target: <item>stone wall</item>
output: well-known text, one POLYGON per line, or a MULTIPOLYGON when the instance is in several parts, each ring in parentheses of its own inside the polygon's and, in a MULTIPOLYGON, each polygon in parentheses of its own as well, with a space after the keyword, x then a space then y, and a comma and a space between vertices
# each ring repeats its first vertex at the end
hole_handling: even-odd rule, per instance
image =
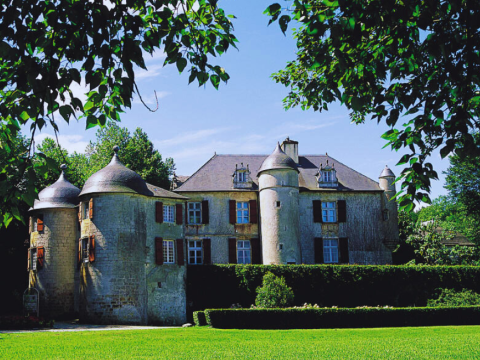
POLYGON ((30 247, 44 247, 44 264, 43 268, 36 271, 31 270, 29 276, 30 286, 34 286, 39 291, 40 309, 41 316, 57 318, 64 317, 73 316, 74 312, 74 272, 76 268, 76 262, 78 231, 78 226, 77 213, 76 209, 43 209, 30 212, 32 216, 43 214, 44 228, 44 232, 32 232, 30 239, 30 247))
POLYGON ((183 195, 189 198, 188 202, 200 202, 207 199, 209 203, 209 224, 195 225, 185 225, 185 237, 189 240, 201 240, 205 238, 211 239, 211 251, 212 263, 219 264, 228 263, 228 238, 235 238, 238 240, 248 240, 254 238, 259 238, 259 225, 250 223, 246 224, 230 224, 229 219, 229 200, 242 201, 257 200, 257 210, 258 208, 258 193, 254 191, 234 191, 230 192, 182 192, 183 195))
POLYGON ((382 214, 382 198, 384 194, 380 192, 363 193, 359 192, 352 193, 344 192, 306 192, 300 192, 300 222, 303 262, 307 264, 314 264, 314 237, 348 237, 349 259, 350 264, 391 264, 391 251, 384 244, 385 235, 382 214), (346 200, 346 223, 314 223, 313 218, 313 200, 329 201, 346 200))
POLYGON ((145 207, 146 197, 132 194, 117 194, 113 193, 82 196, 81 201, 87 201, 93 197, 93 219, 82 220, 81 237, 95 236, 95 262, 83 262, 80 268, 79 301, 80 319, 91 323, 114 324, 147 324, 147 294, 145 281, 146 275, 145 265, 147 233, 146 211, 145 207))

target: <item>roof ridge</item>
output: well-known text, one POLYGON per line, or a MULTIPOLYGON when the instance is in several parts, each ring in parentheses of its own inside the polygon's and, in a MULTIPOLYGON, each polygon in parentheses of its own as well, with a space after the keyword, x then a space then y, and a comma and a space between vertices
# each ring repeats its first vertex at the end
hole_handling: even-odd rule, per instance
POLYGON ((175 189, 174 188, 174 192, 178 191, 180 189, 192 178, 204 167, 216 157, 218 156, 215 152, 214 155, 208 160, 190 176, 188 178, 179 188, 175 189))

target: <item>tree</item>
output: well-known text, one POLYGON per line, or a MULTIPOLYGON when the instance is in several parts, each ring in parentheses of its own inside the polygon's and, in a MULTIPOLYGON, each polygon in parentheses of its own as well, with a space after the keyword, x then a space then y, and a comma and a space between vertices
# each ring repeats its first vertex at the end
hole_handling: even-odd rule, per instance
POLYGON ((443 158, 453 152, 461 159, 468 153, 478 156, 480 152, 480 139, 472 134, 480 129, 480 22, 480 2, 472 0, 413 0, 409 1, 381 0, 293 0, 287 14, 282 14, 282 7, 277 3, 269 6, 265 12, 271 16, 270 22, 277 21, 284 33, 292 19, 300 25, 294 32, 298 50, 296 60, 288 63, 285 69, 273 75, 274 80, 290 88, 290 92, 284 100, 285 108, 300 106, 304 109, 311 108, 317 111, 328 110, 328 104, 337 100, 351 110, 352 121, 362 123, 368 115, 379 122, 383 120, 392 128, 382 136, 395 151, 405 148, 410 152, 401 157, 398 165, 408 164, 399 177, 403 182, 398 197, 401 209, 412 210, 414 200, 429 202, 430 180, 438 178, 427 158, 437 148, 443 158), (406 122, 398 122, 403 115, 406 122))
MULTIPOLYGON (((145 52, 151 54, 158 49, 166 53, 165 64, 175 64, 180 73, 185 71, 189 63, 189 82, 197 81, 200 86, 210 81, 215 88, 230 78, 224 69, 211 63, 211 57, 222 54, 237 41, 232 32, 233 26, 223 10, 217 7, 217 0, 112 0, 108 1, 60 0, 47 1, 33 0, 8 0, 0 4, 0 121, 2 157, 10 158, 17 133, 21 125, 29 125, 32 132, 32 140, 36 131, 48 124, 57 132, 59 120, 69 122, 72 117, 85 119, 87 128, 105 124, 108 119, 118 121, 122 112, 131 105, 131 100, 134 92, 141 97, 135 81, 134 66, 146 69, 143 57, 145 52), (89 85, 87 100, 83 103, 72 90, 73 83, 89 85)), ((9 182, 0 188, 2 206, 0 210, 0 227, 10 221, 10 214, 17 212, 22 201, 32 204, 36 194, 32 157, 34 146, 32 141, 28 148, 27 156, 13 166, 15 172, 21 173, 18 179, 27 175, 28 180, 22 195, 15 192, 18 182, 9 182)), ((2 184, 5 176, 11 176, 12 167, 2 162, 0 170, 2 184)))

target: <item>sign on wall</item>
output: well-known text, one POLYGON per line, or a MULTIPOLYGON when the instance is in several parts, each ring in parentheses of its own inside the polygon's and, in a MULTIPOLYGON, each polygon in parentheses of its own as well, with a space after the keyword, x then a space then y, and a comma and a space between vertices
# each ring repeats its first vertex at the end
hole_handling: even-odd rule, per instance
POLYGON ((34 313, 38 318, 39 314, 39 294, 37 289, 33 288, 29 288, 24 291, 23 298, 23 303, 24 313, 29 315, 33 315, 34 313))

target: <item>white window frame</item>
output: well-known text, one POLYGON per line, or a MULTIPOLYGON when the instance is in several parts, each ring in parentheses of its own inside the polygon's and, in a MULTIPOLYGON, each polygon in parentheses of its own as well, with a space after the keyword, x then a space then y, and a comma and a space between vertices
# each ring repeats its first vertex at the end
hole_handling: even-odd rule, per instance
POLYGON ((175 248, 174 241, 172 240, 163 240, 163 263, 166 264, 174 264, 175 262, 175 248))
POLYGON ((163 221, 166 223, 174 223, 175 221, 175 209, 174 205, 164 205, 163 208, 163 221))
POLYGON ((323 239, 323 249, 324 263, 339 263, 339 239, 337 238, 331 238, 329 239, 323 239))
POLYGON ((323 171, 322 174, 322 181, 328 183, 332 183, 333 181, 333 172, 331 171, 323 171))
POLYGON ((188 264, 193 265, 199 265, 203 264, 203 242, 200 240, 188 240, 188 264))
POLYGON ((37 222, 38 218, 35 216, 36 217, 32 217, 32 232, 36 232, 38 231, 37 222))
POLYGON ((31 248, 29 249, 30 253, 30 270, 37 271, 38 256, 37 249, 38 248, 31 248))
POLYGON ((246 172, 244 171, 237 171, 237 182, 245 182, 247 181, 246 172))
POLYGON ((238 240, 237 243, 237 263, 240 264, 250 264, 252 263, 251 254, 251 244, 249 240, 238 240))
POLYGON ((247 201, 245 202, 236 202, 236 223, 238 224, 242 224, 249 223, 249 215, 250 211, 249 206, 249 202, 247 201))
POLYGON ((337 221, 337 215, 336 202, 326 202, 322 201, 322 222, 327 223, 336 223, 337 221))
POLYGON ((84 237, 83 239, 82 237, 82 262, 87 263, 89 262, 89 239, 88 237, 84 237))
POLYGON ((201 212, 201 202, 188 202, 188 224, 197 225, 202 223, 201 212))

